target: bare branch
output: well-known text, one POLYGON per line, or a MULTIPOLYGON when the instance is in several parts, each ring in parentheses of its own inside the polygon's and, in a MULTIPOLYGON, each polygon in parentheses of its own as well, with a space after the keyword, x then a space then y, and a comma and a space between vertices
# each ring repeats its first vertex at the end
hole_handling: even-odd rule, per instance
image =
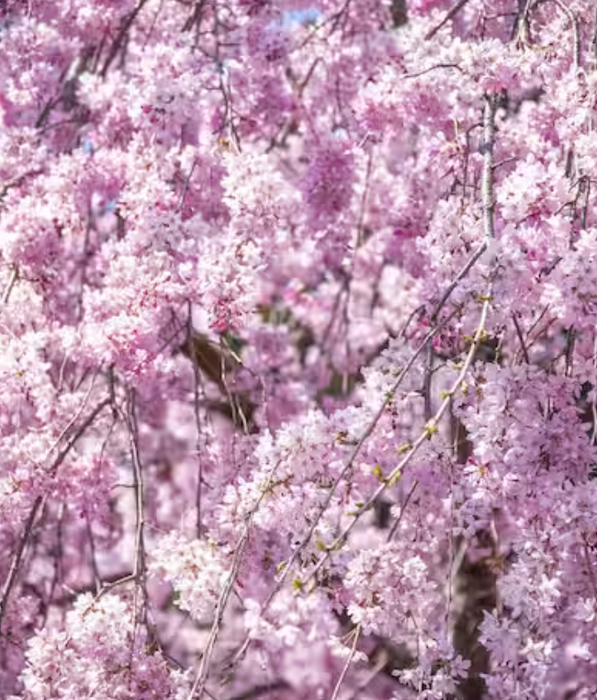
POLYGON ((19 275, 19 271, 18 267, 14 264, 8 283, 2 296, 1 306, 4 306, 8 303, 10 295, 19 275))
POLYGON ((108 70, 113 61, 116 57, 124 41, 127 34, 136 18, 143 7, 147 2, 147 0, 140 0, 139 4, 124 19, 118 34, 111 47, 108 55, 100 72, 100 76, 104 78, 106 77, 108 70))
POLYGON ((433 38, 459 11, 467 4, 468 0, 458 0, 458 2, 448 11, 446 15, 440 23, 429 32, 427 34, 424 38, 427 41, 433 38))
POLYGON ((330 700, 337 700, 338 698, 341 686, 347 674, 353 659, 355 655, 361 631, 361 626, 359 623, 353 631, 354 638, 352 646, 341 673, 335 686, 330 700))
POLYGON ((516 317, 515 313, 513 311, 512 316, 514 324, 521 347, 521 350, 526 364, 530 364, 530 360, 522 332, 520 326, 516 317))
POLYGON ((399 76, 403 79, 407 79, 419 77, 437 69, 455 69, 462 73, 462 70, 458 64, 453 64, 448 63, 444 64, 437 64, 432 66, 428 68, 415 73, 407 73, 401 76, 399 76))
POLYGON ((482 187, 482 198, 484 231, 486 243, 495 238, 494 217, 493 171, 494 161, 495 129, 495 116, 497 105, 497 96, 493 95, 486 95, 483 119, 483 142, 482 146, 483 162, 482 187))

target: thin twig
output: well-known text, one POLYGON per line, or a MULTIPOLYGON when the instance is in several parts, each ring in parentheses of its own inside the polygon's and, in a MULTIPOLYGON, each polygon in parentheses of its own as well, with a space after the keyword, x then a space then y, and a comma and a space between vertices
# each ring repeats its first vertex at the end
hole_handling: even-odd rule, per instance
POLYGON ((530 364, 530 360, 522 332, 515 314, 513 311, 512 317, 517 334, 521 346, 521 350, 523 354, 524 358, 526 364, 530 364))
POLYGON ((91 565, 93 573, 94 585, 96 594, 100 592, 101 588, 101 578, 96 559, 96 548, 91 524, 87 515, 86 520, 86 528, 90 550, 91 565))
POLYGON ((462 68, 457 64, 446 63, 448 64, 437 64, 432 66, 428 68, 415 73, 407 73, 400 76, 401 79, 410 79, 422 76, 434 70, 439 69, 455 69, 462 73, 462 68))
POLYGON ((427 346, 425 360, 425 364, 423 384, 424 412, 424 417, 425 421, 429 420, 433 414, 431 391, 432 389, 432 384, 433 366, 435 355, 433 345, 433 341, 429 339, 427 346))
POLYGON ((516 41, 517 45, 528 46, 531 44, 530 36, 528 15, 531 3, 531 0, 518 0, 519 9, 516 14, 516 18, 512 29, 511 40, 516 41))
POLYGON ((354 640, 349 654, 347 658, 341 673, 335 686, 330 700, 337 700, 339 695, 340 689, 349 669, 355 655, 361 631, 361 624, 358 624, 353 632, 354 636, 354 640))
POLYGON ((593 29, 591 37, 590 45, 592 49, 592 58, 594 62, 597 57, 597 3, 594 10, 593 25, 593 29))
POLYGON ((428 32, 426 36, 424 37, 426 41, 432 39, 459 11, 467 4, 468 0, 458 0, 458 2, 450 9, 442 20, 438 25, 428 32))
POLYGON ((4 616, 8 607, 9 597, 14 586, 25 548, 28 543, 32 533, 33 525, 36 519, 44 499, 41 495, 36 498, 28 516, 18 543, 17 548, 12 558, 6 580, 3 586, 2 593, 0 597, 0 638, 2 634, 2 624, 4 616))
POLYGON ((188 174, 185 178, 183 185, 183 189, 180 200, 176 210, 178 212, 182 212, 184 206, 185 200, 189 190, 190 185, 190 181, 196 166, 197 162, 197 158, 194 158, 192 165, 188 174))
POLYGON ((94 598, 88 609, 89 609, 98 601, 105 595, 110 591, 115 588, 128 583, 132 583, 136 581, 136 577, 134 573, 130 573, 118 578, 117 580, 107 582, 102 584, 102 588, 97 593, 94 598))
POLYGON ((15 284, 18 278, 19 272, 19 268, 15 265, 12 270, 10 278, 2 297, 1 305, 4 306, 8 303, 10 295, 15 284))
POLYGON ((389 656, 386 654, 380 654, 380 661, 377 661, 372 671, 355 690, 347 700, 358 700, 361 696, 362 691, 382 672, 389 662, 389 656))
POLYGON ((197 537, 200 539, 202 535, 202 498, 203 476, 203 464, 201 450, 202 446, 201 441, 202 430, 200 410, 200 398, 199 391, 200 377, 199 364, 196 347, 192 340, 193 335, 192 314, 192 307, 189 301, 188 318, 188 347, 191 354, 191 362, 193 369, 193 408, 195 421, 196 435, 196 448, 198 464, 196 494, 195 502, 196 506, 196 523, 197 537))
POLYGON ((392 527, 389 533, 387 538, 387 542, 390 542, 393 538, 399 527, 402 520, 407 507, 415 491, 419 484, 419 480, 415 479, 408 493, 404 502, 401 507, 399 515, 392 527))
POLYGON ((435 307, 430 317, 431 323, 435 323, 441 310, 458 284, 468 273, 473 266, 487 249, 487 243, 485 240, 477 249, 469 259, 445 291, 440 300, 435 307))
POLYGON ((571 11, 569 7, 560 0, 554 0, 555 4, 566 14, 571 24, 573 35, 573 55, 574 65, 577 70, 580 66, 581 60, 581 44, 578 20, 575 14, 571 11))

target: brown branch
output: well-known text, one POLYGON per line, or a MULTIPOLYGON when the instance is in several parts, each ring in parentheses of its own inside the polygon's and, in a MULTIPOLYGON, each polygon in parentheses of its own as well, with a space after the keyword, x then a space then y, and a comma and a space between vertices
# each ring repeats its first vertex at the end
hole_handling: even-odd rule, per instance
POLYGON ((10 189, 21 186, 25 181, 28 177, 35 176, 42 174, 43 170, 32 170, 14 178, 4 185, 0 191, 0 201, 3 199, 10 189))
POLYGON ((11 273, 9 281, 3 294, 0 304, 4 306, 8 303, 10 295, 19 275, 19 270, 18 266, 14 265, 11 273))
POLYGON ((390 14, 394 28, 399 28, 408 22, 408 13, 406 0, 392 0, 390 7, 390 14))
POLYGON ((531 0, 518 0, 519 8, 512 28, 511 41, 516 42, 517 46, 531 46, 529 21, 528 16, 531 0))
MULTIPOLYGON (((39 495, 35 500, 28 515, 15 552, 12 558, 7 577, 4 583, 0 597, 0 636, 2 628, 2 624, 8 605, 10 595, 15 584, 25 549, 29 542, 32 534, 33 526, 42 505, 45 500, 45 496, 39 495)), ((110 404, 110 399, 104 399, 91 413, 79 428, 64 448, 58 455, 50 468, 49 472, 53 475, 78 440, 94 421, 104 408, 110 404)), ((66 433, 66 428, 61 435, 66 433)))
POLYGON ((426 41, 432 39, 459 11, 467 4, 468 0, 459 0, 447 13, 443 19, 438 25, 428 32, 426 36, 424 37, 426 41))
POLYGON ((555 3, 570 20, 573 36, 573 55, 574 65, 577 70, 580 66, 581 60, 581 44, 578 19, 571 9, 560 0, 554 0, 555 3))
POLYGON ((530 364, 530 361, 528 352, 520 326, 516 317, 515 313, 513 311, 512 317, 517 334, 521 346, 521 350, 526 364, 530 364))
POLYGON ((591 49, 592 47, 593 59, 597 56, 597 3, 594 10, 593 27, 590 43, 591 49))
POLYGON ((455 69, 462 73, 463 72, 459 65, 455 64, 447 63, 445 64, 437 64, 425 69, 415 73, 407 73, 401 76, 400 75, 401 79, 409 79, 419 77, 437 69, 455 69))
POLYGON ((135 392, 132 390, 127 392, 126 403, 126 412, 124 416, 128 431, 133 468, 133 480, 135 499, 135 515, 136 519, 135 534, 135 550, 133 572, 135 581, 134 602, 134 613, 135 617, 134 632, 135 636, 138 626, 138 595, 140 590, 143 597, 143 622, 147 624, 147 605, 148 595, 146 587, 145 556, 145 539, 144 535, 145 523, 145 507, 144 480, 138 442, 138 427, 135 412, 135 392))
POLYGON ((190 353, 193 367, 193 407, 196 431, 196 447, 198 466, 197 475, 196 498, 196 523, 197 537, 201 539, 202 533, 202 497, 203 475, 203 464, 201 452, 201 437, 202 431, 200 409, 200 401, 199 388, 200 380, 199 363, 196 350, 196 346, 192 339, 193 338, 192 315, 192 307, 189 301, 188 318, 188 341, 187 346, 190 353))
POLYGON ((105 78, 108 70, 113 61, 116 57, 125 39, 125 37, 142 8, 147 2, 147 0, 140 0, 139 4, 129 14, 122 23, 118 34, 112 45, 109 53, 100 72, 100 77, 105 78))
POLYGON ((23 556, 24 551, 30 539, 34 523, 44 500, 42 496, 38 496, 35 501, 30 511, 25 524, 15 552, 13 555, 6 580, 3 586, 2 593, 0 597, 0 638, 2 635, 2 624, 4 616, 8 607, 9 598, 15 583, 23 556))

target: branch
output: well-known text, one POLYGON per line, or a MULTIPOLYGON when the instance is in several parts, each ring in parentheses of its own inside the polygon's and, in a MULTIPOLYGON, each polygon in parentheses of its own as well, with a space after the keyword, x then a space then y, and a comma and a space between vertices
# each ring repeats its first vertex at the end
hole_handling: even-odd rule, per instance
POLYGON ((526 347, 523 335, 518 321, 514 312, 512 312, 512 317, 517 335, 521 346, 521 350, 526 364, 530 364, 530 360, 527 348, 526 347))
MULTIPOLYGON (((341 472, 332 484, 326 497, 318 509, 309 529, 287 563, 282 574, 261 607, 262 614, 268 609, 274 597, 283 586, 291 571, 294 564, 310 541, 321 518, 327 509, 339 485, 350 471, 364 444, 374 431, 386 409, 393 399, 398 389, 419 355, 425 350, 429 341, 441 330, 445 327, 457 312, 457 310, 446 319, 428 332, 414 352, 409 360, 398 376, 391 389, 387 392, 383 402, 354 448, 341 472)), ((245 654, 251 643, 251 638, 247 636, 239 650, 229 665, 233 665, 245 654)), ((471 346, 471 353, 478 348, 482 334, 479 330, 471 346)), ((468 271, 472 265, 467 263, 456 278, 461 279, 468 271)), ((385 490, 385 486, 374 495, 368 504, 367 508, 371 507, 374 501, 385 490)), ((318 564, 317 569, 322 565, 329 555, 329 550, 318 564)), ((451 292, 457 285, 457 280, 450 285, 451 292)), ((442 305, 447 300, 448 295, 444 294, 442 298, 442 305)), ((479 255, 477 250, 473 257, 478 260, 479 255)), ((418 447, 411 454, 407 455, 409 460, 416 451, 418 447)), ((488 301, 486 301, 484 308, 487 314, 488 301)), ((446 405, 442 404, 441 415, 445 409, 446 405)), ((427 439, 425 432, 423 437, 427 439)), ((355 524, 355 520, 349 529, 355 524)))
MULTIPOLYGON (((433 436, 442 417, 451 404, 453 397, 462 385, 475 358, 478 349, 486 335, 485 326, 492 297, 493 282, 490 278, 487 293, 482 297, 483 305, 478 326, 465 361, 459 374, 448 391, 444 393, 444 398, 434 417, 427 424, 417 440, 411 445, 403 458, 357 513, 320 559, 304 583, 311 581, 327 560, 332 552, 341 547, 349 534, 364 513, 368 511, 388 487, 395 485, 406 467, 424 442, 433 436)), ((494 230, 493 173, 493 159, 495 128, 495 115, 497 100, 496 96, 486 96, 484 114, 484 142, 482 148, 484 157, 482 180, 483 223, 486 247, 495 234, 494 230)), ((495 267, 494 259, 491 268, 495 267)))
POLYGON ((574 65, 577 70, 580 67, 581 57, 581 46, 578 19, 568 6, 564 4, 561 0, 554 0, 555 4, 566 14, 571 24, 573 35, 573 55, 574 65))
POLYGON ((459 0, 447 13, 443 20, 434 28, 429 32, 427 34, 424 38, 427 41, 433 38, 440 30, 447 23, 467 4, 468 0, 459 0))
POLYGON ((140 0, 139 4, 129 14, 123 21, 119 32, 111 47, 110 52, 106 60, 100 73, 101 78, 106 78, 108 69, 115 58, 124 40, 125 35, 130 29, 137 16, 143 7, 147 2, 147 0, 140 0))
POLYGON ((201 452, 201 440, 202 430, 200 408, 200 401, 199 388, 200 380, 199 363, 197 355, 197 346, 192 340, 193 331, 192 324, 192 307, 190 301, 188 307, 188 337, 187 346, 191 356, 193 371, 193 409, 195 421, 196 435, 196 448, 198 465, 196 495, 195 499, 196 503, 196 521, 197 537, 200 539, 202 535, 202 498, 203 476, 203 464, 201 452))
POLYGON ((144 595, 143 608, 145 617, 147 602, 147 592, 145 582, 145 543, 144 538, 145 514, 144 481, 138 443, 138 428, 135 413, 135 395, 134 390, 127 393, 125 421, 128 429, 131 454, 133 465, 133 473, 135 500, 136 525, 135 530, 135 553, 133 571, 136 583, 134 612, 136 620, 137 612, 137 595, 139 588, 144 595))
POLYGON ((19 270, 18 266, 14 265, 11 273, 9 281, 2 296, 1 306, 4 306, 8 303, 10 295, 19 275, 19 270))
POLYGON ((341 686, 347 674, 349 668, 355 655, 361 632, 361 624, 358 624, 356 628, 353 632, 354 636, 354 640, 349 654, 344 665, 344 666, 332 693, 331 700, 338 700, 341 686))
POLYGON ((352 530, 364 513, 368 511, 387 488, 395 485, 400 478, 403 471, 420 448, 423 443, 430 439, 437 430, 438 424, 451 403, 452 398, 461 386, 474 360, 477 351, 485 335, 485 324, 488 314, 491 297, 487 294, 484 300, 479 323, 466 359, 458 376, 448 391, 444 393, 445 398, 434 416, 427 424, 417 440, 409 448, 404 457, 381 484, 353 517, 353 519, 329 547, 313 569, 307 579, 303 580, 303 586, 310 582, 328 559, 332 552, 340 548, 352 530))
POLYGON ((274 465, 269 475, 261 494, 250 511, 245 518, 245 527, 237 543, 230 573, 224 585, 216 605, 215 617, 205 649, 202 655, 200 664, 192 687, 187 700, 200 699, 206 690, 205 686, 208 678, 211 660, 215 649, 215 645, 220 631, 221 624, 226 606, 233 589, 240 566, 243 553, 249 538, 249 533, 253 518, 265 497, 268 493, 273 476, 278 466, 279 462, 274 465))
POLYGON ((439 313, 445 304, 460 281, 465 277, 476 262, 487 249, 487 242, 484 241, 476 250, 451 283, 446 290, 430 316, 430 321, 434 324, 437 320, 439 313))
MULTIPOLYGON (((0 598, 0 635, 2 628, 2 623, 8 606, 9 598, 15 583, 25 549, 30 540, 34 523, 45 498, 39 495, 35 500, 27 518, 16 550, 12 558, 7 577, 3 586, 0 598)), ((50 468, 50 474, 54 475, 58 467, 64 460, 77 441, 94 421, 104 408, 110 404, 110 399, 104 399, 90 414, 57 457, 50 468)), ((63 431, 60 438, 67 432, 72 422, 63 431)))
POLYGON ((490 241, 495 238, 494 215, 494 205, 493 178, 494 156, 495 134, 495 116, 497 105, 497 96, 493 95, 486 95, 483 119, 483 143, 481 149, 483 155, 482 194, 483 220, 485 239, 486 245, 490 241))
POLYGON ((401 79, 406 79, 419 77, 432 71, 438 69, 455 69, 462 73, 464 72, 460 66, 456 64, 447 63, 445 64, 438 64, 431 66, 416 73, 407 73, 401 76, 400 75, 401 79))

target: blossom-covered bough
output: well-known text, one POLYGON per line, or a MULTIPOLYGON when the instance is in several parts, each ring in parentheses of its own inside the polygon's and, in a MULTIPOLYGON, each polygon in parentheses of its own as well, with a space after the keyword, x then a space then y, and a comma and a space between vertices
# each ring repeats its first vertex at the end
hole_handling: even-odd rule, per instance
POLYGON ((597 229, 595 225, 597 11, 590 0, 230 0, 5 0, 0 12, 0 696, 18 700, 127 700, 478 699, 587 700, 597 697, 597 329, 597 229))

